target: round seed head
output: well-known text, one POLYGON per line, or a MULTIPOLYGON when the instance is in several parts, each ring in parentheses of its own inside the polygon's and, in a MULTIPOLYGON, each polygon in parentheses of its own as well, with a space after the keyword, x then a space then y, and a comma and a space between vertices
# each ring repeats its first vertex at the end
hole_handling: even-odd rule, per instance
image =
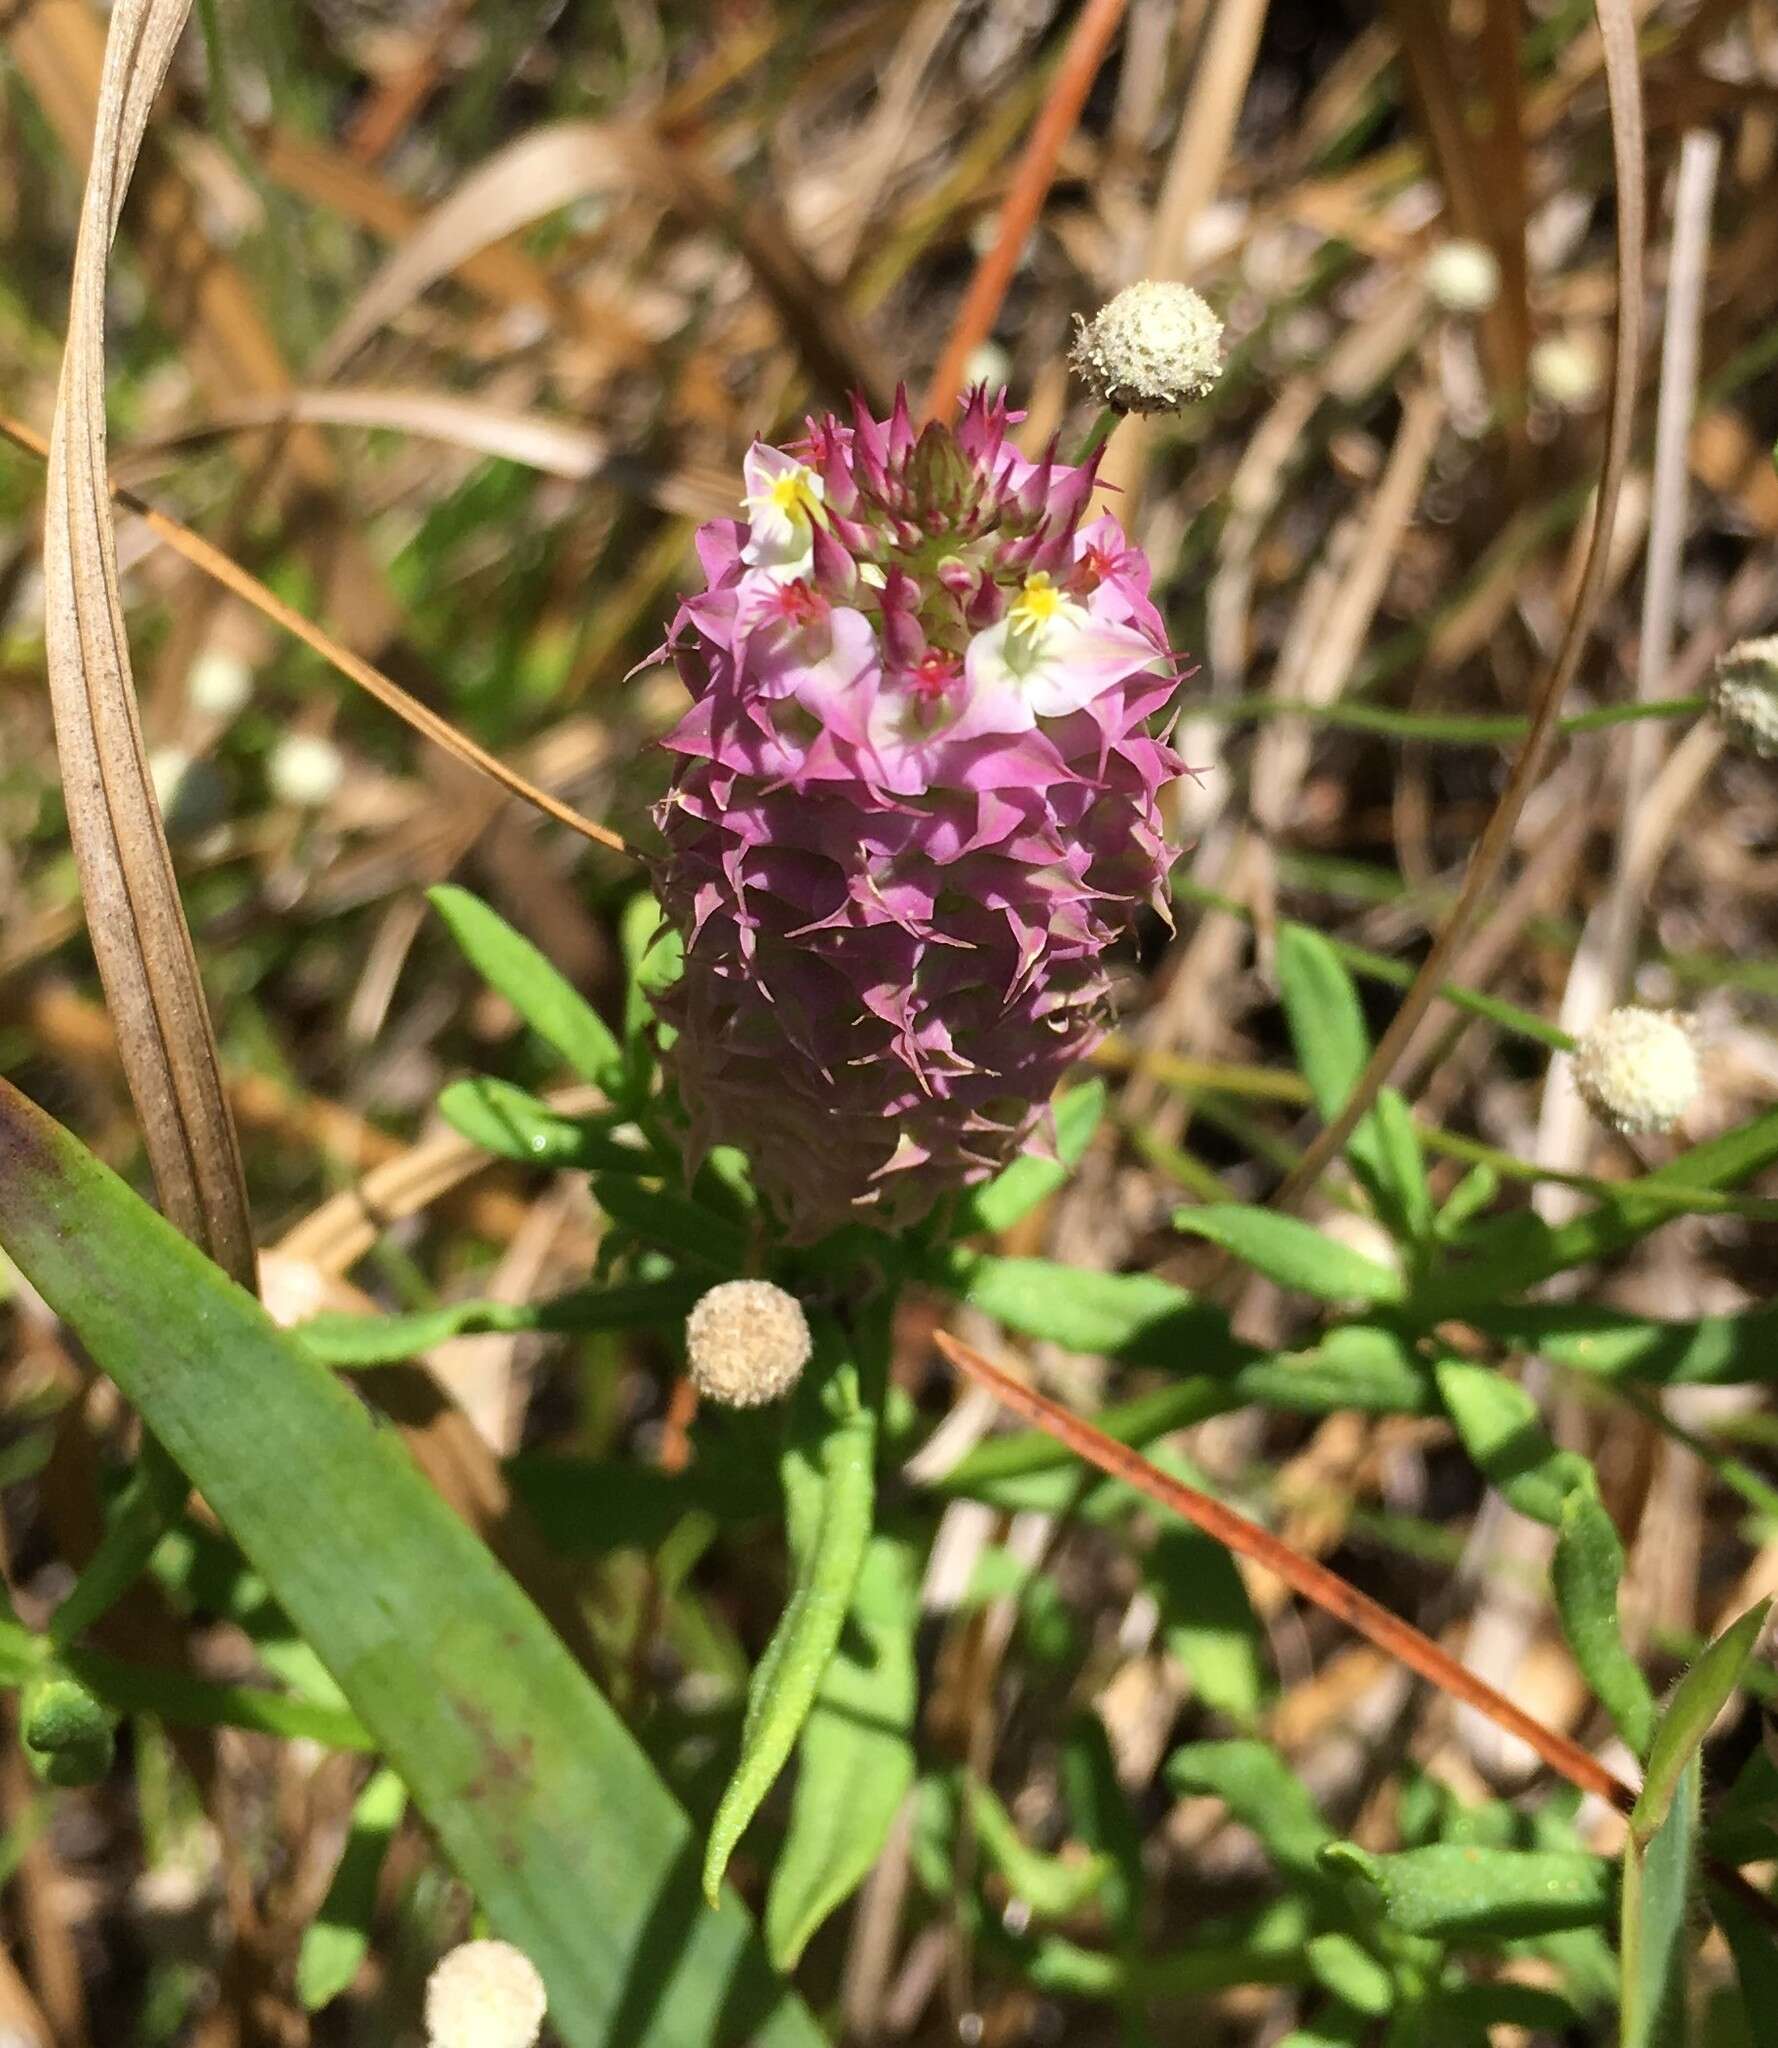
POLYGON ((220 648, 210 648, 201 652, 193 663, 187 678, 187 695, 192 708, 202 715, 221 720, 232 718, 245 708, 251 697, 252 677, 248 664, 237 655, 220 648))
POLYGON ((495 1939, 466 1942, 447 1953, 431 1972, 426 1989, 425 2018, 430 2048, 534 2048, 547 2010, 545 1987, 532 1961, 517 1948, 495 1939))
POLYGON ((794 1386, 811 1356, 811 1336, 801 1304, 784 1290, 767 1281, 736 1280, 719 1284, 700 1297, 686 1321, 687 1351, 691 1378, 702 1396, 723 1405, 746 1408, 777 1400, 794 1386))
POLYGON ((1529 353, 1528 372, 1533 390, 1549 404, 1568 411, 1584 411, 1598 399, 1603 386, 1603 368, 1597 348, 1582 336, 1556 335, 1538 342, 1529 353))
POLYGON ((297 733, 283 738, 272 752, 266 770, 273 795, 285 802, 301 808, 321 808, 336 794, 344 778, 345 766, 338 749, 322 736, 297 733))
POLYGON ((1778 758, 1778 634, 1738 642, 1719 660, 1711 686, 1712 708, 1726 735, 1739 747, 1764 759, 1778 758))
POLYGON ((1498 261, 1492 249, 1477 241, 1458 239, 1442 243, 1427 256, 1421 273, 1431 298, 1445 311, 1454 314, 1475 314, 1490 308, 1499 294, 1500 274, 1498 261))
POLYGON ((1209 392, 1220 374, 1222 324, 1197 292, 1180 283, 1144 280, 1115 295, 1091 321, 1079 320, 1070 362, 1101 402, 1120 413, 1174 411, 1209 392))
POLYGON ((1582 1037, 1573 1056, 1573 1077, 1583 1100, 1601 1122, 1624 1134, 1659 1133, 1671 1129, 1694 1101, 1701 1082, 1696 1046, 1686 1022, 1672 1014, 1630 1005, 1613 1010, 1582 1037))

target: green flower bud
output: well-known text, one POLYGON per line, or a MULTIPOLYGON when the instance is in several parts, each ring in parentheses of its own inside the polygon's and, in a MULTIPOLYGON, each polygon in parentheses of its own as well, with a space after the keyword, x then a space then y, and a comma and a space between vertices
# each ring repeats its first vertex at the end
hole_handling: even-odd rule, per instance
POLYGON ((110 1770, 115 1750, 111 1717, 101 1703, 78 1681, 63 1674, 49 1674, 32 1681, 25 1689, 22 1705, 21 1730, 28 1761, 40 1781, 59 1786, 82 1786, 100 1781, 110 1770))

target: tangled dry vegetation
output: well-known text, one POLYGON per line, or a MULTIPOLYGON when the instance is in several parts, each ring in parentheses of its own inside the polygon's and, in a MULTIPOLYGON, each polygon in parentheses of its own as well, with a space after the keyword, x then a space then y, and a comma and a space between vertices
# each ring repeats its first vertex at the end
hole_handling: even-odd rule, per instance
MULTIPOLYGON (((1130 0, 992 324, 962 366, 1014 393, 1025 447, 1078 444, 1094 414, 1066 365, 1074 322, 1136 276, 1189 279, 1225 321, 1225 374, 1182 415, 1118 425, 1103 469, 1193 674, 1185 695, 1176 932, 1153 920, 1125 965, 1104 1120, 1074 1175, 996 1247, 1095 1274, 1152 1274, 1223 1302, 1246 1343, 1288 1359, 1314 1341, 1322 1310, 1168 1222, 1180 1203, 1267 1204, 1283 1185, 1329 1240, 1388 1262, 1388 1236, 1343 1170, 1297 1187, 1318 1094, 1280 1005, 1278 948, 1301 925, 1333 940, 1377 1036, 1450 915, 1489 819, 1511 835, 1388 1079, 1414 1107, 1433 1187, 1560 1229, 1616 1183, 1748 1124, 1778 1093, 1778 787, 1772 763, 1728 746, 1702 701, 1723 651, 1778 624, 1778 11, 1766 0, 1659 0, 1635 11, 1649 166, 1635 411, 1591 631, 1516 819, 1502 796, 1580 600, 1609 412, 1620 276, 1606 35, 1579 3, 1130 0), (1677 1136, 1620 1137, 1587 1118, 1561 1051, 1627 998, 1692 1018, 1704 1083, 1677 1136)), ((112 473, 558 802, 645 846, 682 686, 651 656, 691 567, 694 524, 734 510, 742 453, 820 406, 927 384, 1061 69, 1076 11, 1034 1, 696 7, 216 2, 182 43, 122 220, 108 300, 112 473)), ((891 1369, 906 1415, 896 1514, 923 1536, 917 1750, 955 1807, 898 1822, 863 1893, 811 1946, 798 1985, 858 2039, 1110 2042, 1124 2028, 1227 2043, 1385 2039, 1313 2029, 1329 1984, 1291 1969, 1167 1974, 1181 1932, 1265 1900, 1272 1868, 1229 1787, 1162 1768, 1180 1742, 1259 1727, 1341 1836, 1383 1852, 1407 1839, 1406 1804, 1546 1798, 1528 1753, 1256 1569, 1245 1576, 1258 1662, 1200 1610, 1229 1594, 1220 1560, 1184 1542, 1157 1578, 1146 1509, 1081 1491, 1035 1505, 946 1497, 942 1477, 996 1422, 935 1360, 938 1321, 1084 1413, 1148 1388, 1154 1364, 1012 1335, 997 1307, 905 1299, 891 1369)), ((274 1312, 539 1302, 587 1281, 606 1226, 582 1175, 490 1162, 431 1108, 465 1069, 544 1089, 558 1067, 455 952, 424 891, 460 879, 520 928, 602 1013, 622 1013, 632 863, 514 800, 125 513, 118 541, 143 724, 220 1043, 274 1312)), ((99 1785, 49 1796, 5 1745, 0 2037, 46 2044, 417 2041, 423 1975, 471 1912, 423 1826, 397 1808, 338 1997, 311 2018, 302 1973, 365 1772, 353 1753, 181 1717, 158 1696, 99 1785)), ((784 1597, 727 1506, 701 1519, 639 1486, 591 1531, 561 1486, 564 1458, 674 1479, 699 1465, 673 1340, 653 1330, 566 1336, 482 1325, 362 1384, 601 1680, 697 1814, 721 1791, 746 1678, 784 1597)), ((1423 1628, 1536 1717, 1623 1765, 1545 1593, 1553 1530, 1507 1505, 1436 1402, 1303 1410, 1256 1399, 1175 1440, 1182 1466, 1423 1628)), ((1705 1639, 1778 1583, 1774 1418, 1762 1384, 1633 1386, 1511 1353, 1553 1439, 1590 1462, 1625 1547, 1624 1640, 1661 1691, 1705 1639)), ((141 1175, 140 1137, 83 929, 44 682, 43 463, 0 450, 0 1068, 123 1172, 141 1175)), ((89 0, 23 0, 0 13, 0 387, 11 420, 48 430, 106 25, 89 0)), ((132 1417, 24 1287, 1 1308, 5 1574, 20 1619, 40 1627, 92 1546, 132 1417)), ((107 1655, 220 1684, 308 1675, 199 1511, 99 1631, 107 1655)), ((1771 1298, 1774 1208, 1751 1182, 1554 1281, 1558 1297, 1666 1320, 1740 1314, 1771 1298)), ((1612 2039, 1599 2005, 1541 1954, 1500 1970, 1572 2000, 1574 2032, 1527 2007, 1518 2040, 1612 2039)), ((1709 1772, 1727 1784, 1759 1736, 1756 1704, 1720 1726, 1709 1772)), ((1700 2011, 1732 1975, 1719 1940, 1699 1960, 1700 2011)), ((733 1873, 757 1904, 772 1850, 755 1841, 733 1873)), ((1584 1807, 1577 1840, 1614 1853, 1616 1822, 1584 1807)))

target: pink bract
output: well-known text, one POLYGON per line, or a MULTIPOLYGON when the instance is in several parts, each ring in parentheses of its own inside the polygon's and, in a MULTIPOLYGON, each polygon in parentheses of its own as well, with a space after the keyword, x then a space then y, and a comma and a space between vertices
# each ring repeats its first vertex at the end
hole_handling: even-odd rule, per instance
POLYGON ((822 418, 788 451, 756 444, 745 462, 747 520, 710 522, 697 539, 709 587, 682 603, 666 645, 695 701, 667 741, 678 763, 656 818, 666 846, 654 873, 664 911, 684 942, 684 976, 660 1001, 695 1152, 737 1145, 792 1236, 807 1241, 851 1220, 897 1229, 920 1219, 945 1192, 992 1175, 1034 1136, 1056 1082, 1101 1036, 1108 1005, 1107 950, 1145 903, 1164 911, 1169 856, 1157 796, 1183 765, 1156 731, 1174 699, 1178 670, 1148 592, 1148 562, 1108 516, 1084 524, 1093 467, 1025 459, 1006 437, 1018 415, 977 389, 954 426, 914 427, 903 395, 889 420, 822 418))

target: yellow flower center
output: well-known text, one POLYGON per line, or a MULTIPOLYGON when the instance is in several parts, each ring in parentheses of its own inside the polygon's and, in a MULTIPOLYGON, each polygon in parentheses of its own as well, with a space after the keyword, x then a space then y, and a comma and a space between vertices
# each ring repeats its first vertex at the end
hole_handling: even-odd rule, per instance
POLYGON ((787 516, 809 518, 818 516, 820 503, 815 473, 807 467, 799 467, 774 477, 769 486, 767 497, 771 508, 787 516))
POLYGON ((1066 601, 1062 592, 1055 588, 1047 572, 1035 572, 1026 579, 1021 594, 1011 607, 1011 622, 1016 630, 1030 631, 1056 617, 1061 611, 1066 601))

